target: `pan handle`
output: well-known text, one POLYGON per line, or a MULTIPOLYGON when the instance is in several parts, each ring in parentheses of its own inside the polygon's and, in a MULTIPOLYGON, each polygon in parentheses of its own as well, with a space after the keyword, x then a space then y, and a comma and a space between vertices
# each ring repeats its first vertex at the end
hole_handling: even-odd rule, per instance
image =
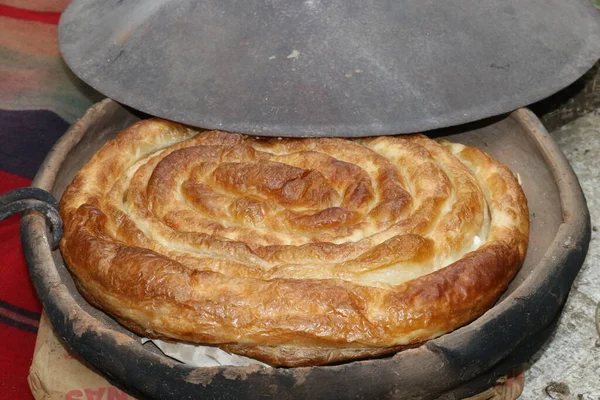
POLYGON ((43 214, 49 223, 52 236, 51 245, 52 249, 56 249, 63 234, 63 225, 58 210, 58 201, 48 192, 42 189, 34 187, 27 187, 13 190, 1 195, 0 196, 0 221, 1 221, 13 215, 24 211, 33 210, 37 211, 43 214))

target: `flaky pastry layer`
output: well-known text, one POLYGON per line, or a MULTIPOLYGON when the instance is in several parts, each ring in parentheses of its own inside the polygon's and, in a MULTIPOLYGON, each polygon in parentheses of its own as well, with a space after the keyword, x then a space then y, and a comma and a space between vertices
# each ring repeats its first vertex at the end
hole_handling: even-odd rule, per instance
POLYGON ((384 354, 445 334, 477 318, 493 305, 522 264, 528 243, 529 220, 525 196, 512 172, 478 149, 444 141, 437 142, 420 135, 355 139, 266 139, 213 131, 199 131, 164 120, 150 119, 135 124, 104 145, 79 172, 61 199, 60 211, 65 227, 61 251, 82 293, 90 301, 141 335, 214 345, 276 365, 293 366, 323 364, 384 354))

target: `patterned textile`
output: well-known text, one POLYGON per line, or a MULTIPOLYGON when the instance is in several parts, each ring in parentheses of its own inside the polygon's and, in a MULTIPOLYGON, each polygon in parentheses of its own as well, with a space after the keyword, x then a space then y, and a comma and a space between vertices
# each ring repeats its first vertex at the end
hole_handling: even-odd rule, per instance
MULTIPOLYGON (((76 78, 61 59, 57 42, 57 26, 61 12, 68 4, 68 0, 0 0, 0 194, 13 189, 30 185, 32 179, 48 151, 73 121, 101 96, 76 78)), ((15 216, 0 222, 0 399, 27 399, 32 398, 26 380, 33 353, 41 306, 30 281, 22 251, 19 234, 19 217, 15 216)))

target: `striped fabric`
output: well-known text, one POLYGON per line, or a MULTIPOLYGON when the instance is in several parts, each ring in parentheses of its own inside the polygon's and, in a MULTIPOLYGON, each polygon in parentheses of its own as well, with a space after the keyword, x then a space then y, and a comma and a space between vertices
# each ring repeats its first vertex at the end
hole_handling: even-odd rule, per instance
MULTIPOLYGON (((32 179, 48 151, 74 120, 80 116, 94 102, 102 97, 77 79, 68 69, 60 57, 57 41, 57 26, 61 13, 68 4, 68 0, 0 0, 0 194, 13 189, 30 185, 32 179)), ((32 399, 26 380, 31 361, 40 317, 41 307, 28 275, 19 236, 19 217, 15 216, 0 222, 0 399, 32 399)))

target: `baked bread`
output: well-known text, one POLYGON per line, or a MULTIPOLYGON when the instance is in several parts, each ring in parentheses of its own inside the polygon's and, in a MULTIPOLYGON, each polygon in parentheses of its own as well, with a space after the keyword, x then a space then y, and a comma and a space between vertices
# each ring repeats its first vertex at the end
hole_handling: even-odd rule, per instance
POLYGON ((524 260, 528 241, 529 221, 525 196, 515 176, 508 169, 478 149, 416 135, 354 139, 267 139, 213 131, 200 131, 156 118, 136 123, 105 144, 79 172, 62 197, 60 208, 65 230, 60 249, 84 297, 139 335, 213 345, 278 366, 316 365, 385 354, 434 338, 468 323, 488 310, 503 292, 524 260))

